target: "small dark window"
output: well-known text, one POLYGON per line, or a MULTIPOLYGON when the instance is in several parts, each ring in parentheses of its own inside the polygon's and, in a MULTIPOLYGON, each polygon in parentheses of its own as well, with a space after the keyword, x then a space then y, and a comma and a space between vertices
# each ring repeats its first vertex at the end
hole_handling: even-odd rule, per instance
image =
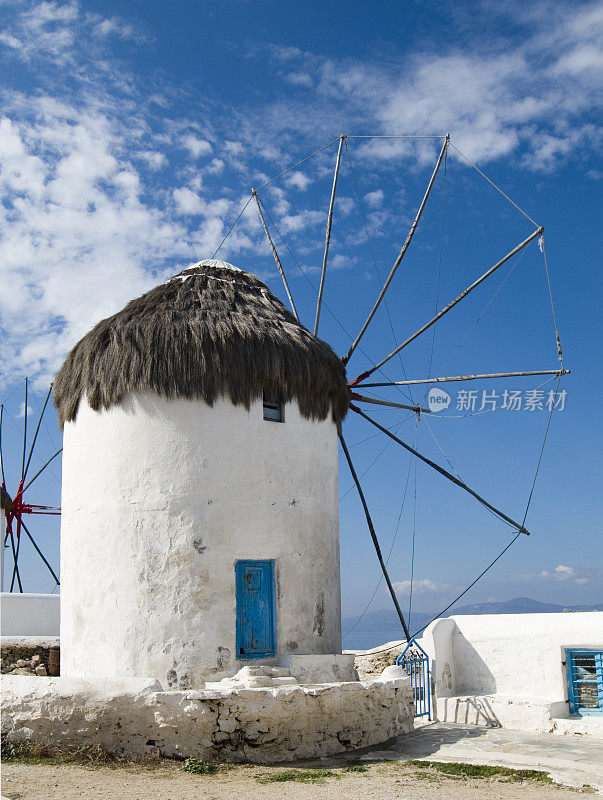
POLYGON ((264 420, 284 422, 283 403, 282 405, 280 394, 277 392, 265 390, 263 396, 263 416, 264 420))

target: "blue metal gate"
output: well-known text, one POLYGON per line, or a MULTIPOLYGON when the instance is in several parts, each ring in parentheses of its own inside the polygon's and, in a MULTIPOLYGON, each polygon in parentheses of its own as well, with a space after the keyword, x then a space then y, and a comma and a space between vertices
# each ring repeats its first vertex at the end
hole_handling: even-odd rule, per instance
POLYGON ((429 657, 416 641, 412 638, 395 663, 404 669, 410 679, 414 694, 415 708, 415 717, 426 716, 430 717, 431 707, 430 675, 429 662, 429 657))

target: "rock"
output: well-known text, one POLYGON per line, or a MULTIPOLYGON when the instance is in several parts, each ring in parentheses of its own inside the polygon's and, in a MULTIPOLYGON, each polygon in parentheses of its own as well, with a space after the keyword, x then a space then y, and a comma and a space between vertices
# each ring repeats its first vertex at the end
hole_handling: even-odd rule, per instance
POLYGON ((17 668, 13 670, 11 674, 16 675, 34 675, 34 673, 30 668, 18 667, 17 668))
POLYGON ((32 656, 31 661, 32 665, 35 667, 39 665, 41 661, 41 656, 38 654, 36 654, 32 656))
POLYGON ((44 677, 48 675, 47 670, 45 665, 42 664, 35 667, 35 674, 39 676, 44 676, 44 677))
POLYGON ((371 680, 379 677, 386 667, 395 665, 396 660, 406 646, 406 642, 388 643, 383 646, 388 649, 378 648, 375 653, 368 652, 362 653, 357 653, 355 657, 355 665, 360 680, 371 680))
POLYGON ((23 659, 19 659, 16 663, 16 667, 19 668, 23 668, 28 667, 30 666, 29 662, 23 659))
POLYGON ((395 680, 403 679, 407 674, 405 670, 401 667, 396 665, 390 665, 384 669, 378 679, 382 681, 395 680))

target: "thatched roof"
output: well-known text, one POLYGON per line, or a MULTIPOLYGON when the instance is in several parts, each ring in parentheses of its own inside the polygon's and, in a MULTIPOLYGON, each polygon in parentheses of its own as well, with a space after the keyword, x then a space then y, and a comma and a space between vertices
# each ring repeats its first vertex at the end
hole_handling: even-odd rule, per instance
POLYGON ((167 398, 202 399, 210 405, 221 396, 248 408, 251 402, 262 397, 263 390, 279 391, 284 402, 296 399, 303 417, 323 420, 330 414, 338 424, 347 412, 349 397, 344 366, 330 346, 307 331, 257 277, 224 262, 207 260, 186 269, 170 280, 127 304, 123 310, 99 323, 71 350, 55 379, 54 398, 61 424, 75 419, 80 400, 85 395, 90 406, 96 410, 118 404, 129 391, 148 391, 167 398))

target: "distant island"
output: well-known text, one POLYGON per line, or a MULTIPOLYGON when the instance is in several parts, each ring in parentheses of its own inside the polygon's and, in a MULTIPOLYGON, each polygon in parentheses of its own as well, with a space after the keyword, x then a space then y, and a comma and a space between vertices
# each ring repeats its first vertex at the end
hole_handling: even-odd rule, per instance
MULTIPOLYGON (((343 649, 370 649, 386 642, 403 638, 396 611, 383 609, 367 612, 358 623, 358 615, 342 619, 343 649)), ((562 612, 599 611, 603 610, 603 604, 566 606, 542 602, 526 597, 519 597, 507 601, 479 603, 454 607, 442 616, 490 614, 560 613, 562 612)), ((432 620, 434 612, 413 612, 410 622, 411 633, 416 632, 432 620)))

